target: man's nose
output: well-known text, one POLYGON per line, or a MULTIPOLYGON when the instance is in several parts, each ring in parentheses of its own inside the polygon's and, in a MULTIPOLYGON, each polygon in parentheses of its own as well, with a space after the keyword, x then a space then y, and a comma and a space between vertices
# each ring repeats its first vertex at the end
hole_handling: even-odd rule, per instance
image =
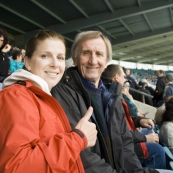
POLYGON ((92 53, 90 57, 89 62, 93 64, 96 63, 97 63, 97 58, 95 53, 92 53))

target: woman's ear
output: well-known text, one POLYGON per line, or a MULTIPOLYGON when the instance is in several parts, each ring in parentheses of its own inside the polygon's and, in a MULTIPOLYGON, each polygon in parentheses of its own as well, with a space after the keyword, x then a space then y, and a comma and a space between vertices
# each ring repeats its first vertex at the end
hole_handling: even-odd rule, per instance
POLYGON ((24 58, 24 62, 25 66, 28 71, 31 71, 31 67, 29 62, 30 62, 28 57, 26 55, 24 58))

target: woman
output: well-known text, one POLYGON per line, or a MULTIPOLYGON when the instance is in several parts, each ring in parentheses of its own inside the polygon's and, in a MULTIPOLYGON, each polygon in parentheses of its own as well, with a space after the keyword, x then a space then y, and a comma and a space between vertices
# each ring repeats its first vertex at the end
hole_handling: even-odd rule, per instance
POLYGON ((168 148, 169 148, 173 155, 173 132, 172 134, 173 130, 173 96, 170 96, 166 99, 165 104, 165 112, 163 114, 162 119, 162 123, 159 134, 160 140, 165 143, 168 148))
POLYGON ((3 81, 8 75, 9 68, 10 62, 10 60, 9 60, 7 52, 9 52, 9 51, 11 48, 10 44, 9 46, 9 41, 8 36, 5 30, 4 30, 0 28, 0 82, 4 82, 3 81))
POLYGON ((12 55, 12 59, 10 61, 10 72, 12 73, 19 69, 22 69, 24 65, 24 63, 22 61, 22 52, 19 50, 15 50, 17 51, 14 51, 12 55))
POLYGON ((130 83, 127 81, 124 83, 124 85, 122 89, 122 94, 123 98, 127 104, 128 105, 128 109, 130 114, 130 116, 134 117, 137 116, 145 117, 145 114, 140 111, 135 104, 132 96, 129 92, 130 83))
POLYGON ((67 118, 60 104, 51 96, 50 92, 51 88, 59 82, 64 72, 65 66, 65 39, 54 31, 40 31, 39 33, 30 39, 26 47, 26 56, 24 60, 24 63, 27 70, 18 70, 8 77, 3 84, 4 89, 0 92, 0 136, 1 140, 0 145, 0 172, 7 173, 15 172, 36 173, 57 173, 61 172, 70 173, 75 173, 84 172, 83 166, 79 155, 82 150, 95 144, 97 131, 94 124, 88 121, 92 113, 92 108, 90 108, 85 115, 79 122, 73 130, 71 128, 67 118))

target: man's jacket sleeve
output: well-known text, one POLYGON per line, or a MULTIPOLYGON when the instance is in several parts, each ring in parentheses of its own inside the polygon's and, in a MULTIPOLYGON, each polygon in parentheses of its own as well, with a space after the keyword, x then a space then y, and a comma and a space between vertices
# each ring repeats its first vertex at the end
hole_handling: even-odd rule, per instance
POLYGON ((143 134, 137 130, 133 130, 135 131, 131 131, 132 136, 133 138, 133 142, 136 143, 142 142, 146 142, 146 138, 144 134, 143 134))

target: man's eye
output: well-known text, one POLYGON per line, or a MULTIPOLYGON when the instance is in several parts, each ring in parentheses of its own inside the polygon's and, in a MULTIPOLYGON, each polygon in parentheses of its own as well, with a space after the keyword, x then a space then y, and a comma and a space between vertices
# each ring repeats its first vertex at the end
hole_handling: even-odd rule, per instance
POLYGON ((97 53, 98 56, 102 56, 102 53, 98 52, 97 53))
POLYGON ((85 55, 89 54, 89 51, 84 51, 83 54, 85 55))

